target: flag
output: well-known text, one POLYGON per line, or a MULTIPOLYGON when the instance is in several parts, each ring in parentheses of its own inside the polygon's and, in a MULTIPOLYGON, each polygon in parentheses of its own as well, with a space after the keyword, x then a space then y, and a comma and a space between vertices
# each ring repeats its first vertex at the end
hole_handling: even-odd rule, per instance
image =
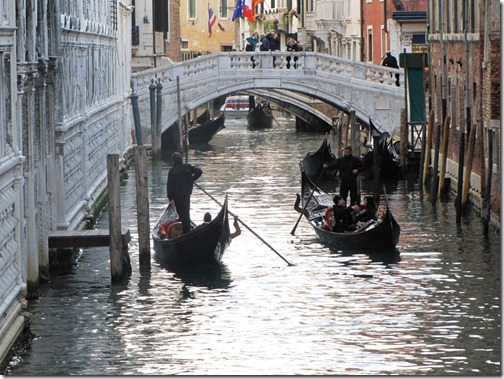
POLYGON ((232 17, 232 21, 233 21, 237 18, 241 17, 243 12, 244 0, 237 0, 236 3, 234 12, 232 17))
POLYGON ((212 28, 215 23, 216 23, 217 19, 215 13, 214 13, 210 3, 208 3, 208 12, 209 18, 208 22, 209 38, 212 36, 212 28))
POLYGON ((243 11, 243 15, 247 18, 250 23, 254 23, 255 21, 255 12, 253 6, 253 0, 245 0, 244 3, 243 11))
POLYGON ((254 10, 256 6, 257 6, 265 0, 253 0, 253 8, 254 10))

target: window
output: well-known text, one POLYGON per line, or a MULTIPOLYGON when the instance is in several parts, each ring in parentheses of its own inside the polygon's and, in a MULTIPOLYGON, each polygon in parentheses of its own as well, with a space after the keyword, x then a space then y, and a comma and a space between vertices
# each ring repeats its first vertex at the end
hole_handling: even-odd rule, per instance
POLYGON ((368 43, 367 50, 368 54, 367 59, 368 62, 372 62, 373 58, 373 40, 372 27, 368 27, 368 43))
POLYGON ((313 12, 314 10, 314 0, 307 0, 307 12, 313 12))
POLYGON ((188 0, 188 18, 194 19, 195 17, 196 19, 196 0, 188 0))
POLYGON ((219 17, 222 18, 227 18, 228 16, 228 1, 226 0, 220 0, 219 11, 219 17))

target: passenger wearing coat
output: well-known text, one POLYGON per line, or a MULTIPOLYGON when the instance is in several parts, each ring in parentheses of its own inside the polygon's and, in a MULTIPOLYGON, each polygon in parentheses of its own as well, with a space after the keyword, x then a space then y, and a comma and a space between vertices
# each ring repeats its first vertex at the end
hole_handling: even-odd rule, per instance
POLYGON ((352 216, 353 210, 351 206, 346 207, 346 203, 344 199, 339 195, 335 195, 333 198, 334 206, 328 209, 330 213, 327 222, 331 230, 338 233, 342 233, 347 230, 349 230, 353 225, 353 229, 355 229, 354 221, 352 216))
POLYGON ((167 182, 167 196, 170 203, 174 203, 180 220, 182 224, 183 234, 190 232, 190 199, 193 188, 193 182, 199 178, 202 174, 202 170, 199 168, 189 164, 184 164, 182 161, 182 155, 177 152, 172 154, 173 167, 169 170, 167 182))

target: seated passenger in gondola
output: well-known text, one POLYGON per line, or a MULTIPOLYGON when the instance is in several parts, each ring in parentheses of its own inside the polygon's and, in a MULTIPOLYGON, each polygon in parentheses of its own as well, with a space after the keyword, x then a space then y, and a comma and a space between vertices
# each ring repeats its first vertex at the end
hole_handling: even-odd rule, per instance
POLYGON ((325 229, 328 229, 338 233, 342 233, 348 230, 355 230, 355 224, 352 216, 353 208, 349 206, 347 207, 344 199, 339 195, 335 195, 333 198, 334 206, 327 209, 325 216, 326 225, 325 229))
POLYGON ((365 196, 361 205, 355 207, 354 220, 356 223, 361 222, 365 223, 371 220, 376 220, 376 216, 377 210, 374 200, 372 196, 365 196))

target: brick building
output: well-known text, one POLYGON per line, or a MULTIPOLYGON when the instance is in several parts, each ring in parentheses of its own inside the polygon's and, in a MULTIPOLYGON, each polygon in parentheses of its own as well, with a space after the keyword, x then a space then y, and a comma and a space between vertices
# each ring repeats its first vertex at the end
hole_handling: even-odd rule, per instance
POLYGON ((470 179, 470 201, 482 210, 484 217, 489 205, 491 222, 500 226, 500 190, 501 173, 500 158, 500 77, 501 64, 500 47, 500 9, 498 0, 477 1, 473 0, 429 0, 428 6, 429 20, 428 40, 430 53, 429 104, 434 113, 435 125, 443 125, 445 119, 449 116, 449 145, 446 177, 457 179, 460 157, 459 148, 463 134, 466 146, 464 155, 466 159, 469 152, 467 147, 471 129, 475 128, 474 156, 469 160, 472 164, 472 173, 470 179))

